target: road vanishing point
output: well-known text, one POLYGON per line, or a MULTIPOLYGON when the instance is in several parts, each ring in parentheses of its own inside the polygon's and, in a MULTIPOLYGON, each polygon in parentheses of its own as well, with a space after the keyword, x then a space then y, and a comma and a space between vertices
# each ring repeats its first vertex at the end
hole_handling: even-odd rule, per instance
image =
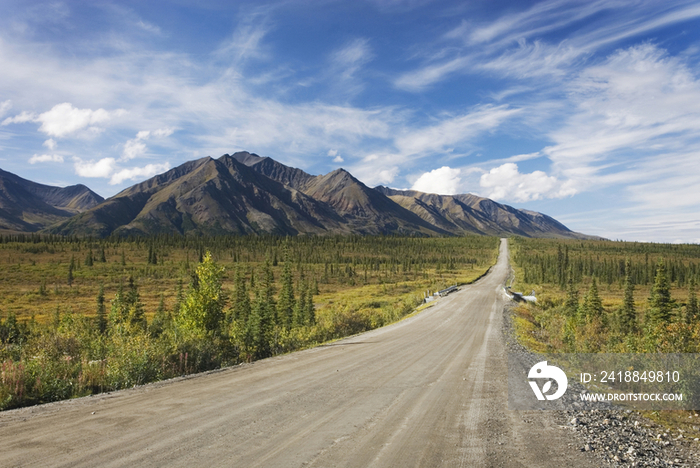
POLYGON ((551 412, 526 412, 508 410, 507 357, 502 330, 504 296, 501 289, 509 273, 507 241, 502 239, 498 261, 485 277, 438 301, 432 307, 392 325, 318 347, 205 374, 109 393, 0 413, 0 466, 5 467, 390 467, 468 467, 487 466, 522 467, 599 466, 589 454, 578 451, 569 433, 558 427, 551 412))

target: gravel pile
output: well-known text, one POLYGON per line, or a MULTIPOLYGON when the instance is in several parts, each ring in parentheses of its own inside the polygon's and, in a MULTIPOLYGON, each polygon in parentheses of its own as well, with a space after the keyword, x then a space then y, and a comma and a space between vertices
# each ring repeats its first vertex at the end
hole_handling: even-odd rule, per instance
MULTIPOLYGON (((585 403, 569 401, 577 408, 552 411, 555 420, 563 430, 571 431, 577 442, 573 447, 578 450, 590 452, 601 460, 601 466, 646 467, 700 467, 700 441, 685 436, 682 430, 669 430, 644 417, 637 412, 629 410, 619 410, 612 408, 600 410, 586 410, 585 403)), ((512 308, 506 305, 502 323, 507 352, 516 354, 521 362, 534 364, 542 360, 542 357, 525 349, 516 341, 512 321, 512 308)), ((576 392, 567 392, 567 396, 584 390, 578 383, 570 382, 576 392)))

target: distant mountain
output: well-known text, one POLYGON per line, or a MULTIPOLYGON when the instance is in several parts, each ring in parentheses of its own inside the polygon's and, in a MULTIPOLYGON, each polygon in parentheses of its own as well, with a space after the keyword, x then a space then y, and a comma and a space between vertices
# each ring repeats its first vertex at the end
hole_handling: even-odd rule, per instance
POLYGON ((22 178, 14 174, 0 169, 0 229, 27 232, 35 232, 57 222, 70 218, 76 214, 89 209, 102 202, 103 198, 83 185, 76 185, 63 188, 36 183, 22 178))
POLYGON ((589 236, 571 231, 561 223, 546 215, 534 211, 522 210, 471 194, 449 195, 438 195, 409 190, 397 190, 380 186, 375 189, 428 222, 455 235, 467 233, 486 235, 518 235, 528 237, 559 238, 592 238, 589 236))
POLYGON ((402 234, 445 235, 449 233, 425 220, 391 200, 381 193, 365 185, 343 169, 338 169, 325 175, 313 176, 299 169, 288 167, 270 158, 263 158, 246 152, 234 153, 233 158, 249 166, 256 171, 263 175, 302 192, 314 199, 330 206, 342 219, 351 232, 362 234, 378 234, 393 233, 402 234))
POLYGON ((89 236, 171 234, 194 235, 243 234, 319 235, 334 234, 357 234, 368 235, 387 234, 428 236, 443 235, 516 235, 535 237, 589 238, 572 231, 551 217, 531 211, 521 210, 470 194, 448 196, 398 190, 382 187, 370 188, 343 169, 315 176, 265 157, 246 152, 240 152, 215 159, 209 157, 187 162, 171 170, 128 188, 105 201, 85 186, 59 188, 36 184, 0 170, 0 228, 22 231, 37 231, 65 235, 89 236))
POLYGON ((64 222, 49 228, 49 232, 58 234, 106 236, 111 234, 120 235, 143 235, 160 233, 181 234, 258 234, 267 233, 295 235, 300 233, 321 234, 332 232, 348 232, 339 216, 325 205, 298 191, 259 174, 227 154, 216 160, 208 157, 188 162, 165 173, 133 186, 108 199, 101 204, 64 222))

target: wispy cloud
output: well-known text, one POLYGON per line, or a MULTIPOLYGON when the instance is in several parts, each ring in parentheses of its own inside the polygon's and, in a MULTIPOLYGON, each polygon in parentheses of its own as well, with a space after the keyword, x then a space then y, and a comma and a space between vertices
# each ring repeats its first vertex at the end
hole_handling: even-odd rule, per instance
POLYGON ((483 24, 476 24, 466 21, 444 34, 443 39, 448 44, 438 43, 430 56, 444 57, 439 60, 430 59, 414 70, 404 73, 395 80, 395 85, 402 89, 419 92, 456 74, 493 74, 500 77, 533 78, 547 76, 557 80, 576 71, 573 66, 583 62, 599 49, 662 27, 689 21, 700 16, 699 5, 677 3, 664 7, 652 1, 612 1, 576 2, 569 0, 539 2, 523 11, 502 16, 491 22, 483 24), (580 26, 581 21, 604 13, 609 15, 587 27, 580 26), (563 40, 554 33, 570 30, 563 40))
POLYGON ((146 154, 147 150, 146 144, 144 142, 150 138, 164 138, 169 136, 174 132, 174 128, 161 128, 153 131, 144 130, 138 132, 135 138, 129 140, 124 144, 124 148, 120 160, 125 161, 131 160, 146 154))
POLYGON ((37 155, 35 154, 29 159, 29 163, 33 165, 38 163, 49 162, 54 162, 63 163, 65 159, 60 155, 53 154, 49 155, 45 154, 41 155, 37 155))
POLYGON ((11 100, 5 100, 7 101, 0 102, 0 118, 4 117, 9 111, 12 107, 12 103, 11 100))
POLYGON ((405 134, 396 138, 395 145, 401 155, 425 155, 435 153, 443 153, 449 151, 452 146, 468 141, 485 132, 498 128, 503 122, 519 113, 520 109, 513 109, 506 105, 497 106, 486 105, 475 108, 463 115, 444 118, 437 124, 420 128, 406 129, 405 134))

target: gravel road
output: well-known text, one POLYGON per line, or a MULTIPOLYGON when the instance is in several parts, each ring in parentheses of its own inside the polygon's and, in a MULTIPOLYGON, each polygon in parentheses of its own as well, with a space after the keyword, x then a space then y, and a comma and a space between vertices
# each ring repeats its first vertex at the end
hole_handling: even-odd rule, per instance
POLYGON ((0 413, 0 466, 105 467, 139 466, 276 467, 463 467, 486 466, 524 467, 599 466, 601 460, 591 453, 581 451, 572 431, 563 429, 554 412, 517 412, 507 410, 507 357, 502 330, 504 299, 501 288, 508 274, 507 243, 502 241, 498 262, 486 277, 437 302, 434 306, 396 324, 316 348, 197 376, 148 385, 124 391, 0 413))

